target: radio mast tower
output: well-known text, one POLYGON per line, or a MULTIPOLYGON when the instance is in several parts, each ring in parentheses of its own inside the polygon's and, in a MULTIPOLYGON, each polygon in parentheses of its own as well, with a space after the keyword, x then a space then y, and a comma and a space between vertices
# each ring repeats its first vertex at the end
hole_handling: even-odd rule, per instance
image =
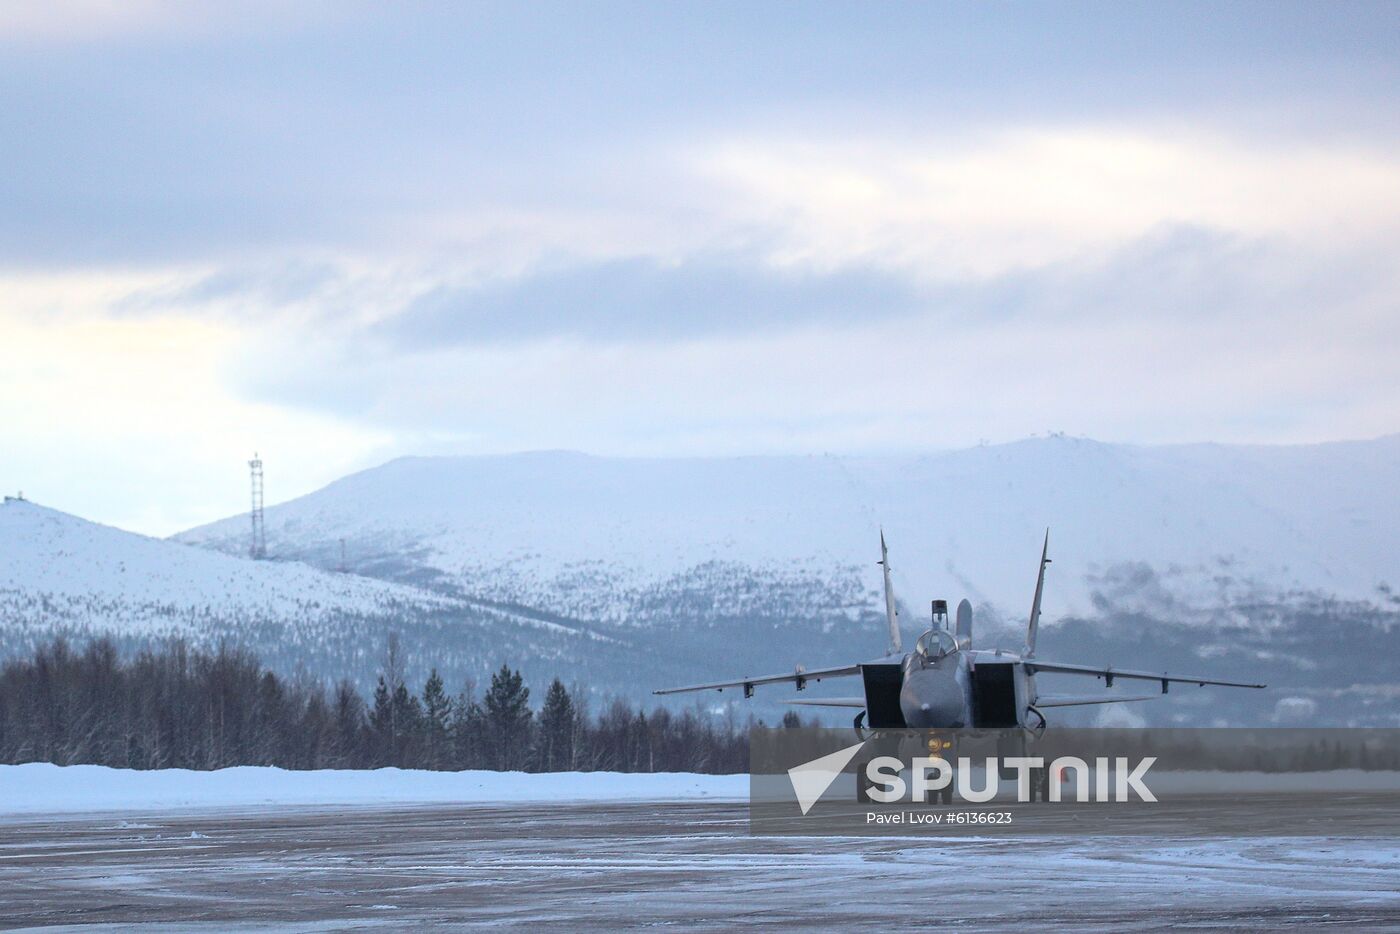
POLYGON ((249 461, 251 488, 251 533, 250 557, 254 559, 262 559, 266 557, 266 548, 264 522, 264 496, 263 463, 256 451, 253 459, 249 461))

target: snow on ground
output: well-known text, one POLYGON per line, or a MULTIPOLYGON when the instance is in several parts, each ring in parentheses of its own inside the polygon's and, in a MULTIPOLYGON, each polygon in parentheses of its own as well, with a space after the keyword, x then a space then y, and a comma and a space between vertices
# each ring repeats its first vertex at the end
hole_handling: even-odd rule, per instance
POLYGON ((335 611, 366 613, 389 612, 397 608, 445 606, 450 601, 417 588, 350 575, 331 573, 298 563, 257 561, 143 536, 85 520, 26 501, 9 499, 0 505, 0 605, 14 604, 12 615, 17 618, 35 615, 34 603, 59 622, 76 622, 90 627, 109 626, 122 633, 143 633, 166 628, 173 617, 190 615, 265 620, 305 619, 335 611))
POLYGON ((270 767, 238 767, 214 771, 168 770, 126 770, 92 765, 60 766, 44 763, 0 766, 0 814, 48 814, 84 812, 263 807, 302 807, 326 805, 441 805, 561 801, 736 800, 748 797, 748 776, 681 773, 628 774, 605 772, 544 774, 478 771, 446 772, 395 769, 294 771, 270 767))
MULTIPOLYGON (((685 773, 634 774, 607 772, 534 773, 479 771, 450 772, 400 769, 295 771, 271 767, 238 767, 212 771, 118 769, 93 765, 63 766, 34 762, 22 765, 0 765, 0 814, 55 814, 84 812, 341 805, 459 805, 528 802, 621 802, 625 801, 748 800, 750 776, 685 773)), ((1293 774, 1174 772, 1152 773, 1149 785, 1157 794, 1271 793, 1316 790, 1335 792, 1394 792, 1400 789, 1400 776, 1390 772, 1352 771, 1293 774)), ((789 789, 786 776, 772 776, 773 796, 786 799, 789 789)), ((998 800, 1014 800, 1015 782, 1003 782, 998 800)), ((843 789, 843 779, 832 787, 843 789)))
MULTIPOLYGON (((869 588, 877 587, 878 528, 888 533, 897 585, 911 598, 970 596, 979 603, 1029 600, 1041 537, 1050 525, 1055 584, 1046 593, 1047 615, 1086 610, 1088 578, 1122 562, 1142 562, 1173 578, 1188 596, 1213 597, 1224 579, 1366 597, 1394 572, 1391 546, 1400 508, 1392 478, 1400 462, 1400 435, 1365 442, 1273 447, 1204 445, 1145 447, 1054 437, 913 457, 602 458, 562 452, 483 457, 401 458, 267 510, 268 539, 273 551, 337 562, 339 540, 349 541, 351 562, 399 550, 403 564, 441 573, 475 593, 552 606, 569 594, 578 606, 604 606, 616 595, 718 561, 773 573, 784 571, 843 581, 854 570, 869 588)), ((235 552, 246 547, 247 517, 237 516, 179 534, 182 541, 235 552)))

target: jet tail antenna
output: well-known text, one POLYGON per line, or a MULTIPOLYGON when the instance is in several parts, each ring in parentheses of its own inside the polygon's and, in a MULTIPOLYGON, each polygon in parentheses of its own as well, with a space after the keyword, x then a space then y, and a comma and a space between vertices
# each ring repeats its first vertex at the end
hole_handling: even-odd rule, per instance
POLYGON ((1038 572, 1038 576, 1027 629, 1026 640, 1023 656, 1029 658, 1034 656, 1039 621, 1041 610, 1042 598, 1046 567, 1052 562, 1048 557, 1048 541, 1049 529, 1047 528, 1038 572))
POLYGON ((898 619, 894 593, 891 580, 888 552, 882 529, 880 534, 882 558, 879 563, 883 570, 883 581, 890 640, 889 654, 893 655, 902 651, 902 639, 898 619))

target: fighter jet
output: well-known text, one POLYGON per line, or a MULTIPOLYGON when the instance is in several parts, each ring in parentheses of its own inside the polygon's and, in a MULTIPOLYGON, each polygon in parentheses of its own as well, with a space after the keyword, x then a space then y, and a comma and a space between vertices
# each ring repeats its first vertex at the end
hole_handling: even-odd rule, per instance
POLYGON ((861 663, 809 670, 799 665, 791 672, 658 690, 655 695, 740 688, 747 699, 758 685, 790 683, 801 692, 808 683, 843 677, 860 677, 864 688, 861 696, 786 701, 798 705, 860 709, 854 724, 858 732, 867 727, 874 730, 934 729, 1006 730, 1020 728, 1039 735, 1048 724, 1044 711, 1050 708, 1147 700, 1160 694, 1128 696, 1112 694, 1046 694, 1038 691, 1035 677, 1041 673, 1085 676, 1099 679, 1107 689, 1118 679, 1159 683, 1163 695, 1172 683, 1263 689, 1266 685, 1138 670, 1049 661, 1036 657, 1036 644, 1046 570, 1049 565, 1047 529, 1022 652, 1018 653, 972 648, 972 607, 965 598, 958 604, 953 626, 949 626, 946 601, 933 600, 933 626, 919 637, 912 652, 904 651, 886 544, 881 532, 881 561, 889 642, 887 654, 861 663))

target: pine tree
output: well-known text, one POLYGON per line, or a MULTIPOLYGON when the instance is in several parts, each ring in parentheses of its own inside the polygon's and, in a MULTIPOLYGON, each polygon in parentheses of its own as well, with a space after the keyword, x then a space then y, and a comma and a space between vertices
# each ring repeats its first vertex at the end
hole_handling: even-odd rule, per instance
POLYGON ((650 732, 645 712, 639 709, 637 717, 632 723, 628 742, 629 752, 629 762, 626 771, 643 772, 654 772, 654 758, 652 753, 650 732))
POLYGON ((422 705, 417 697, 409 693, 406 685, 400 682, 393 692, 391 705, 396 732, 391 765, 402 768, 411 768, 421 764, 419 760, 424 719, 422 705))
POLYGON ((391 764, 398 739, 391 692, 382 674, 378 679, 374 693, 374 700, 370 718, 370 729, 371 741, 370 758, 375 767, 391 764))
POLYGON ((538 740, 539 744, 538 767, 543 771, 571 770, 574 766, 574 704, 561 680, 556 677, 549 687, 539 719, 538 740))
POLYGON ((334 768, 359 768, 364 766, 362 754, 365 725, 364 702, 350 681, 342 679, 336 687, 334 705, 334 736, 331 763, 334 768))
POLYGON ((450 755, 449 744, 449 732, 451 713, 451 701, 445 692, 443 681, 434 667, 425 685, 422 696, 424 749, 423 764, 429 769, 441 769, 447 767, 450 755))
POLYGON ((494 675, 484 701, 489 730, 491 767, 501 770, 517 770, 525 766, 529 748, 529 732, 532 714, 528 706, 529 689, 524 686, 521 674, 505 665, 494 675))
POLYGON ((481 769, 490 767, 489 757, 487 753, 489 729, 485 712, 469 688, 460 695, 453 707, 452 740, 456 767, 464 769, 481 769))
MULTIPOLYGON (((369 709, 351 681, 341 681, 328 698, 323 685, 306 678, 280 679, 246 651, 224 647, 210 654, 173 642, 124 660, 110 643, 97 643, 81 655, 61 643, 36 647, 33 655, 0 665, 0 762, 90 763, 133 768, 214 768, 265 763, 285 768, 416 767, 740 771, 747 765, 745 737, 754 724, 718 720, 698 705, 673 717, 667 710, 636 711, 619 698, 597 717, 589 712, 589 692, 579 685, 567 690, 557 678, 550 684, 537 724, 528 706, 529 694, 518 671, 504 667, 494 675, 484 702, 478 704, 470 683, 456 701, 448 701, 436 670, 416 697, 402 681, 402 659, 393 640, 369 709)), ((1363 767, 1394 767, 1394 753, 1375 754, 1360 746, 1363 767)), ((1320 745, 1308 749, 1309 756, 1339 759, 1342 749, 1320 745)))

